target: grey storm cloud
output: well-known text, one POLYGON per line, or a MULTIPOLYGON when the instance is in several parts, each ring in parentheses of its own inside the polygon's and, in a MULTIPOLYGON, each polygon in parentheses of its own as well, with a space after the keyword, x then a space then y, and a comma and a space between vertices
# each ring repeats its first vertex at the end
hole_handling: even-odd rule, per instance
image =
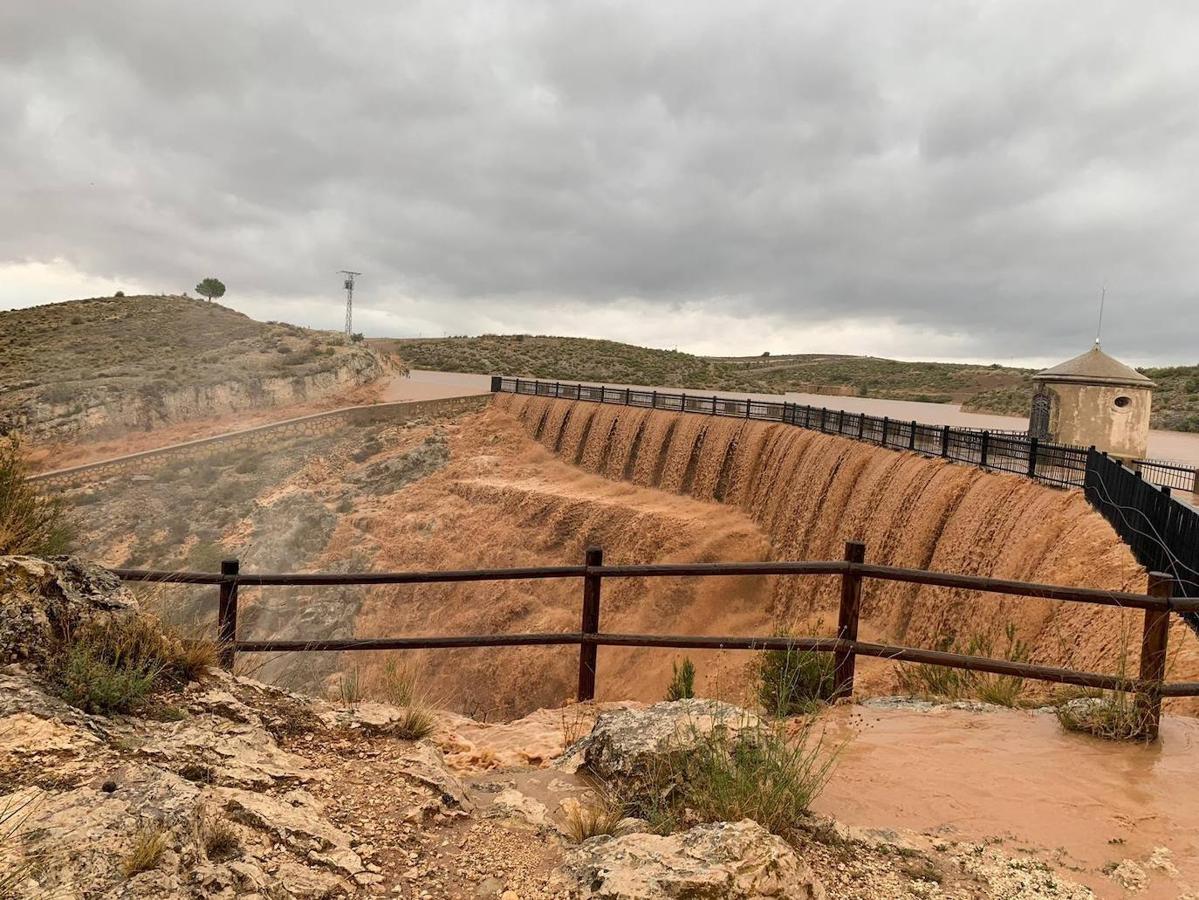
POLYGON ((694 344, 705 311, 756 323, 763 347, 854 352, 854 327, 885 323, 906 356, 928 355, 947 334, 968 357, 1001 358, 1074 355, 1090 337, 1100 284, 1108 284, 1111 347, 1131 360, 1194 362, 1198 318, 1199 9, 1189 2, 992 2, 636 3, 148 2, 54 2, 13 2, 0 9, 0 264, 60 260, 95 276, 184 286, 211 272, 264 303, 337 292, 334 271, 347 265, 368 272, 366 306, 420 301, 425 322, 453 332, 498 325, 513 330, 629 335, 640 316, 678 322, 677 345, 694 344), (799 336, 837 322, 849 323, 845 347, 778 346, 769 335, 799 336))

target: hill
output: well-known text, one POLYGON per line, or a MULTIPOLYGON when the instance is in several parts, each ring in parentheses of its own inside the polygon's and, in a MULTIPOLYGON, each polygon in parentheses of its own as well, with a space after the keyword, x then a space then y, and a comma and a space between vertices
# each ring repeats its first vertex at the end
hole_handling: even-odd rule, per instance
MULTIPOLYGON (((1032 398, 1032 370, 1005 366, 925 362, 906 362, 881 358, 831 354, 803 354, 749 357, 706 357, 603 340, 531 335, 485 335, 436 339, 402 339, 383 342, 416 368, 514 375, 540 378, 637 384, 702 390, 706 389, 763 393, 796 392, 961 404, 968 411, 1025 416, 1032 398)), ((1154 400, 1153 428, 1199 432, 1199 366, 1144 369, 1161 387, 1154 400)))
POLYGON ((152 428, 164 423, 247 408, 274 405, 374 379, 383 371, 375 353, 360 345, 345 345, 340 335, 278 323, 261 323, 219 304, 181 296, 137 296, 84 299, 0 313, 0 432, 21 428, 38 440, 74 439, 83 435, 152 428))

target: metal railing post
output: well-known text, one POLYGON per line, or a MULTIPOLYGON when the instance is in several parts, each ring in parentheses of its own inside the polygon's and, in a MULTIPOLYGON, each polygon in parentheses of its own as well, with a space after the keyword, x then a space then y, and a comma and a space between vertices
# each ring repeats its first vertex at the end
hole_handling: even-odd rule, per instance
MULTIPOLYGON (((1139 675, 1141 681, 1149 683, 1137 696, 1137 719, 1141 723, 1143 736, 1150 741, 1156 740, 1159 732, 1161 713, 1161 690, 1166 671, 1168 638, 1170 613, 1168 609, 1145 609, 1139 675)), ((1173 578, 1161 572, 1152 572, 1149 576, 1149 595, 1168 600, 1172 594, 1173 578)))
POLYGON ((651 408, 657 408, 657 390, 653 390, 651 397, 651 408))
POLYGON ((980 460, 979 465, 983 468, 987 468, 987 461, 990 436, 990 431, 984 430, 981 437, 980 448, 980 460))
POLYGON ((942 458, 948 458, 949 452, 951 434, 951 430, 950 426, 946 425, 942 427, 941 442, 941 452, 940 454, 942 458))
POLYGON ((1038 451, 1038 438, 1032 437, 1029 442, 1029 455, 1027 473, 1028 477, 1032 478, 1036 476, 1037 459, 1038 451))
POLYGON ((238 588, 236 577, 239 573, 239 560, 222 560, 220 570, 222 576, 231 576, 235 580, 222 581, 219 587, 218 620, 218 653, 220 666, 229 671, 233 671, 236 655, 238 588))
MULTIPOLYGON (((841 575, 841 590, 837 638, 841 640, 857 641, 861 601, 861 589, 862 577, 851 570, 841 575)), ((834 652, 834 698, 851 697, 853 692, 856 663, 856 654, 851 650, 834 652)), ((851 564, 863 563, 865 555, 865 543, 849 540, 845 545, 845 561, 851 564)))
POLYGON ((882 422, 881 446, 886 447, 888 444, 889 417, 884 416, 882 422))
POLYGON ((917 421, 912 419, 909 440, 909 450, 915 450, 916 444, 917 421))
POLYGON ((494 393, 502 391, 502 377, 494 374, 491 378, 491 385, 490 389, 492 393, 494 393))
MULTIPOLYGON (((580 703, 595 699, 597 659, 597 645, 588 639, 589 635, 593 636, 599 632, 602 575, 590 573, 584 575, 584 582, 581 629, 583 637, 580 647, 577 699, 580 703)), ((603 566, 603 550, 598 547, 589 547, 585 554, 585 564, 588 568, 603 566)))

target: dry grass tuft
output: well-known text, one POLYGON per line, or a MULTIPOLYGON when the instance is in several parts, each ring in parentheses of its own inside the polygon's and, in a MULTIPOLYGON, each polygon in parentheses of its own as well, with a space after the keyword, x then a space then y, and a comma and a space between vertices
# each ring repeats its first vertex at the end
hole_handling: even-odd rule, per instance
POLYGON ((599 835, 618 836, 626 831, 627 820, 623 805, 614 797, 605 792, 590 801, 573 804, 567 807, 565 813, 565 822, 568 835, 574 842, 579 843, 599 835))
POLYGON ((564 747, 569 747, 578 742, 593 727, 596 716, 596 712, 592 703, 586 702, 578 703, 572 702, 560 709, 560 729, 564 747))
MULTIPOLYGON (((0 849, 15 844, 18 833, 33 811, 33 797, 14 794, 0 800, 0 849)), ((36 867, 35 861, 27 859, 13 864, 6 870, 0 872, 0 900, 6 900, 17 897, 17 889, 36 867)))
POLYGON ((127 879, 156 867, 169 844, 169 833, 160 823, 141 828, 135 835, 130 851, 121 862, 121 872, 127 879))
POLYGON ((409 740, 419 740, 425 738, 435 730, 437 722, 435 714, 429 708, 419 705, 411 705, 403 708, 403 715, 394 728, 392 732, 398 738, 409 740))
POLYGON ((201 838, 205 853, 208 859, 215 861, 230 859, 240 854, 242 847, 240 835, 235 826, 225 818, 205 818, 201 825, 201 838))

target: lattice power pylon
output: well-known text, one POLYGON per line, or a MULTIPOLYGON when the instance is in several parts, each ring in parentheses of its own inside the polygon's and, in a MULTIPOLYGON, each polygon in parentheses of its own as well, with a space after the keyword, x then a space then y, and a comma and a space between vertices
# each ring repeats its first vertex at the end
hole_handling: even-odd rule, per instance
POLYGON ((347 340, 352 339, 352 306, 355 277, 363 273, 346 270, 341 270, 341 274, 345 275, 344 284, 346 296, 345 333, 347 340))

